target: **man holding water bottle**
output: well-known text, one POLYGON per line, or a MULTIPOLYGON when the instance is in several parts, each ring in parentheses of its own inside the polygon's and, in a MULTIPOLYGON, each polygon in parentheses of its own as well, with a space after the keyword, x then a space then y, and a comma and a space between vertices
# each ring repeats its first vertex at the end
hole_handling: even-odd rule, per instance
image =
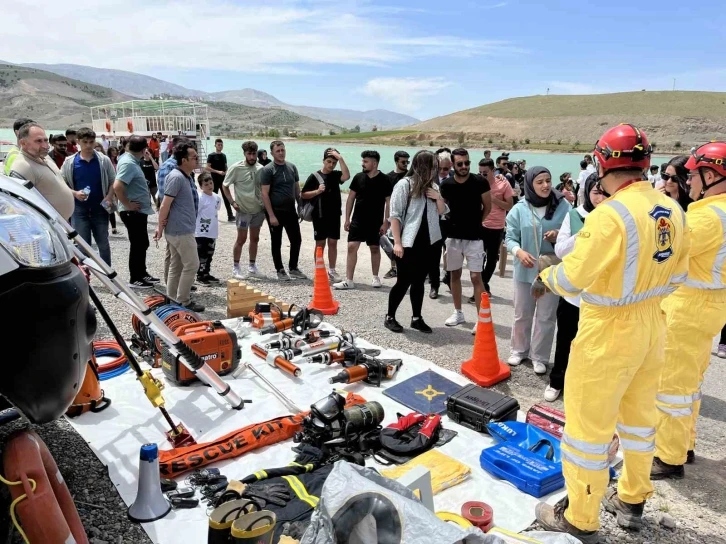
POLYGON ((71 221, 72 225, 89 245, 95 240, 100 255, 107 264, 111 265, 111 254, 109 242, 109 214, 113 208, 113 183, 116 174, 110 158, 94 150, 96 135, 91 128, 82 128, 76 131, 80 150, 66 159, 61 169, 61 174, 75 197, 75 206, 71 221))

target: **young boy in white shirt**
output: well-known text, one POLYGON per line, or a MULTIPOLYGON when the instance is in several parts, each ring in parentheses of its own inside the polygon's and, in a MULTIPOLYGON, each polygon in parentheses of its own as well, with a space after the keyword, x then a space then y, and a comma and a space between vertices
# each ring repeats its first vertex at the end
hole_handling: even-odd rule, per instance
POLYGON ((210 172, 203 172, 198 176, 197 181, 201 189, 199 199, 195 234, 200 265, 197 274, 197 282, 204 285, 219 284, 220 280, 210 274, 211 263, 215 248, 216 240, 218 236, 218 212, 222 203, 220 195, 214 193, 214 184, 210 172))

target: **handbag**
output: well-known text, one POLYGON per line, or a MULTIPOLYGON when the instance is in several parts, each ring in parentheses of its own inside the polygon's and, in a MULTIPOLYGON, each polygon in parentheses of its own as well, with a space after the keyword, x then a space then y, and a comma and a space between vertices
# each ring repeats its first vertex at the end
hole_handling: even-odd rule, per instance
POLYGON ((560 258, 553 252, 541 253, 540 250, 539 238, 537 230, 535 213, 531 206, 529 208, 532 215, 532 225, 534 233, 535 248, 537 255, 537 261, 538 271, 540 272, 547 268, 558 264, 562 262, 560 258))
MULTIPOLYGON (((313 214, 315 210, 315 206, 318 201, 319 196, 317 196, 308 200, 303 204, 298 206, 298 216, 300 222, 305 221, 309 222, 313 220, 313 214)), ((321 185, 325 183, 324 181, 318 172, 314 172, 313 174, 316 178, 319 184, 321 185)), ((319 208, 318 212, 320 217, 322 217, 322 212, 319 208)))

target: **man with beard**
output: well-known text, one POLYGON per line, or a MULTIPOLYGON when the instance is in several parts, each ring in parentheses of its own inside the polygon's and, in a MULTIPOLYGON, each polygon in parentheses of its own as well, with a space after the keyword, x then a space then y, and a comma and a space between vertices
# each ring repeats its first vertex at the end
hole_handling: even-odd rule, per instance
POLYGON ((59 170, 61 169, 66 159, 69 155, 67 152, 67 139, 65 135, 59 134, 53 138, 51 143, 52 147, 48 155, 48 156, 56 165, 59 170))
MULTIPOLYGON (((387 174, 391 181, 392 187, 407 175, 410 155, 406 151, 400 150, 395 153, 394 156, 395 169, 387 174)), ((384 279, 389 279, 397 277, 397 270, 395 260, 391 260, 391 269, 384 275, 384 279)))
POLYGON ((253 276, 258 275, 256 260, 260 231, 265 219, 264 206, 262 200, 259 173, 263 166, 257 162, 258 145, 253 141, 247 141, 241 144, 245 159, 235 163, 228 169, 223 182, 223 193, 236 211, 237 237, 233 250, 233 276, 241 278, 240 261, 243 247, 247 240, 249 232, 250 243, 248 251, 249 256, 248 275, 253 276))
POLYGON ((53 161, 48 157, 49 149, 49 141, 43 128, 38 124, 31 122, 25 124, 19 129, 18 138, 20 152, 15 158, 12 164, 11 173, 14 172, 33 183, 35 187, 43 196, 59 213, 63 218, 70 220, 74 210, 74 194, 66 184, 60 172, 53 161))
POLYGON ((363 171, 355 176, 351 182, 349 194, 346 204, 346 219, 343 228, 349 232, 346 274, 346 279, 333 285, 334 289, 354 289, 355 285, 353 280, 357 259, 357 253, 361 243, 365 242, 370 248, 373 275, 372 286, 379 289, 382 285, 379 275, 380 263, 380 238, 389 228, 390 199, 392 187, 389 177, 378 169, 380 158, 379 152, 367 150, 361 153, 363 171))
POLYGON ((470 173, 471 162, 467 150, 460 148, 452 151, 452 158, 455 174, 442 182, 441 193, 448 204, 450 211, 448 220, 446 249, 447 253, 447 269, 451 274, 451 290, 454 301, 455 311, 444 323, 448 326, 456 326, 466 321, 461 306, 462 301, 461 276, 465 258, 474 289, 475 301, 478 313, 483 288, 482 273, 484 261, 484 248, 481 236, 483 223, 491 209, 491 199, 489 183, 479 175, 470 173))

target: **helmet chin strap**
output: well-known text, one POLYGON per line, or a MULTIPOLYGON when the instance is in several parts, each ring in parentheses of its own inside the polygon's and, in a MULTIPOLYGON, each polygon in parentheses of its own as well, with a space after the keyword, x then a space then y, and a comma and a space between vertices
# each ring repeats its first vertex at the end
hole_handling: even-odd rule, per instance
POLYGON ((702 184, 702 188, 698 199, 699 201, 705 197, 705 193, 712 188, 717 185, 726 181, 726 177, 723 176, 712 183, 710 185, 706 183, 704 173, 703 167, 701 167, 698 169, 702 184))

